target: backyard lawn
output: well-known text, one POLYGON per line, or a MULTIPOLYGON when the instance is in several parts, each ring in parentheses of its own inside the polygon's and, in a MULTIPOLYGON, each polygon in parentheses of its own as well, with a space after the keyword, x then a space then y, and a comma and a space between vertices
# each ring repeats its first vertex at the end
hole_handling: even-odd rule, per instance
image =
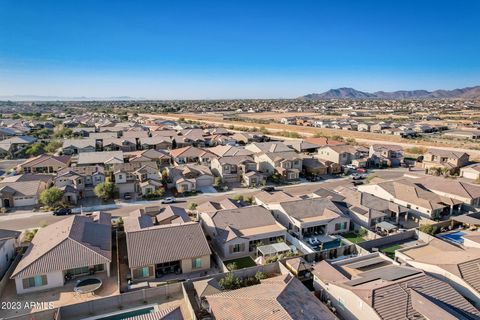
POLYGON ((237 269, 241 269, 250 267, 255 266, 256 266, 256 264, 252 258, 248 257, 244 257, 242 258, 234 259, 232 260, 224 261, 224 264, 228 267, 229 264, 234 263, 236 264, 237 269))
POLYGON ((394 259, 395 255, 395 251, 402 248, 402 246, 397 244, 396 244, 389 247, 384 248, 380 250, 382 252, 389 257, 389 258, 394 259))
POLYGON ((358 244, 363 242, 367 240, 362 236, 358 234, 352 232, 350 233, 341 234, 343 235, 341 236, 355 244, 358 244))

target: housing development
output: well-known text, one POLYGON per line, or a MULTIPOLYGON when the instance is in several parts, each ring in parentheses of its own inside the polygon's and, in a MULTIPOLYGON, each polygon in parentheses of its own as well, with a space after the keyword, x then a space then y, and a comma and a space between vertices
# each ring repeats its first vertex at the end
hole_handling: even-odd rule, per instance
MULTIPOLYGON (((243 113, 226 111, 179 112, 157 108, 155 112, 145 112, 152 102, 134 102, 144 109, 140 111, 129 102, 98 102, 104 112, 92 110, 86 102, 65 102, 63 112, 57 112, 61 102, 44 103, 40 113, 20 112, 23 102, 8 102, 19 107, 14 112, 5 105, 0 122, 0 176, 0 290, 2 305, 0 317, 7 319, 380 319, 480 319, 480 155, 476 146, 479 102, 473 101, 445 108, 453 112, 457 107, 472 114, 471 119, 439 121, 440 116, 411 113, 408 120, 359 122, 356 115, 329 115, 329 120, 319 120, 307 111, 287 111, 296 116, 280 117, 279 123, 259 125, 264 117, 282 115, 283 111, 255 110, 246 126, 237 125, 243 113), (374 134, 357 137, 341 135, 341 131, 374 134)), ((345 99, 341 108, 359 103, 345 99)), ((439 105, 434 99, 417 103, 439 105)), ((376 104, 368 99, 361 106, 376 104)))

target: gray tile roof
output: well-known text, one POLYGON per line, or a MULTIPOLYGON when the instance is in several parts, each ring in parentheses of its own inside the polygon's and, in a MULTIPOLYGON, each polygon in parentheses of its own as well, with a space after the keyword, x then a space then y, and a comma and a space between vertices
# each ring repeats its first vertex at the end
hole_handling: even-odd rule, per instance
POLYGON ((111 232, 110 215, 106 213, 99 213, 107 216, 101 217, 98 222, 93 222, 92 217, 80 216, 72 216, 53 224, 39 230, 33 239, 29 247, 12 275, 12 278, 22 278, 30 276, 44 274, 55 271, 61 271, 73 268, 102 264, 111 262, 111 232))
POLYGON ((129 268, 133 268, 162 263, 210 255, 211 251, 201 227, 197 222, 188 222, 179 224, 153 226, 138 230, 129 231, 125 224, 129 268))
POLYGON ((327 320, 336 318, 299 280, 290 275, 282 275, 272 278, 263 280, 261 284, 235 290, 227 291, 220 293, 207 296, 206 298, 211 308, 212 313, 215 319, 246 320, 255 320, 259 319, 266 320, 327 320))

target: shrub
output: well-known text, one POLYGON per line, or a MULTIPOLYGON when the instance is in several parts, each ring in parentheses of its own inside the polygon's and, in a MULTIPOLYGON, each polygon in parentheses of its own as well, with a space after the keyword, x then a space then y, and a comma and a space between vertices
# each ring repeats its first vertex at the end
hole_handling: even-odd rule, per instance
POLYGON ((419 226, 419 230, 422 232, 426 233, 430 235, 434 235, 436 231, 436 227, 432 225, 426 224, 422 224, 424 225, 419 226))
POLYGON ((95 186, 94 191, 97 197, 101 198, 103 200, 107 200, 112 199, 118 196, 118 188, 115 184, 110 181, 107 180, 103 183, 101 183, 95 186))
POLYGON ((196 209, 198 206, 198 204, 194 202, 191 202, 190 204, 189 202, 188 209, 192 211, 196 210, 196 209))
POLYGON ((64 193, 63 191, 55 187, 53 187, 42 191, 42 192, 39 199, 42 204, 51 208, 55 208, 58 207, 63 197, 64 193))

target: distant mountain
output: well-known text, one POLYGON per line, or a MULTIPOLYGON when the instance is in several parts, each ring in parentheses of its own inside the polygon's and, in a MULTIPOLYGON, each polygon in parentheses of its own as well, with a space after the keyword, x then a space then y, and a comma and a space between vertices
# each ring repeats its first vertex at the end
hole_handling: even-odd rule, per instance
POLYGON ((114 100, 118 101, 139 100, 146 100, 143 98, 136 98, 127 96, 109 97, 87 97, 83 96, 77 97, 48 96, 32 95, 8 95, 0 96, 0 101, 8 101, 6 100, 15 101, 110 101, 114 100))
POLYGON ((437 90, 433 91, 421 90, 414 90, 408 91, 406 90, 390 92, 379 91, 372 93, 365 92, 356 90, 352 88, 347 88, 331 89, 323 93, 313 93, 300 97, 300 99, 312 100, 331 99, 393 99, 391 100, 411 99, 476 99, 480 98, 480 86, 473 87, 469 87, 460 89, 448 90, 437 90))

